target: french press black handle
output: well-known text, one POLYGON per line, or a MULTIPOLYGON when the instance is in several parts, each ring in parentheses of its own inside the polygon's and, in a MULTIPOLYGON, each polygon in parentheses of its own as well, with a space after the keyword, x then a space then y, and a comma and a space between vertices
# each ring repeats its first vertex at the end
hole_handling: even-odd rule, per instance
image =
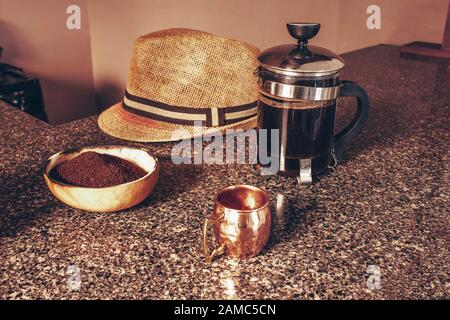
POLYGON ((367 121, 369 112, 369 99, 367 93, 358 85, 354 82, 350 81, 342 81, 342 86, 340 92, 340 97, 356 97, 357 101, 357 109, 355 117, 350 123, 350 124, 334 136, 333 142, 335 154, 338 162, 343 160, 343 144, 351 139, 358 134, 363 127, 367 121))

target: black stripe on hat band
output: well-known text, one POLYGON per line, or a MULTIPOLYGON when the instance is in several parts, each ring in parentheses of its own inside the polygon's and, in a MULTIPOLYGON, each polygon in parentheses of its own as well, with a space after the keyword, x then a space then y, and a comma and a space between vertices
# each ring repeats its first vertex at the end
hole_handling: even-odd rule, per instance
POLYGON ((133 113, 152 119, 176 124, 193 125, 199 122, 204 126, 211 127, 227 125, 243 121, 257 115, 257 105, 256 101, 248 104, 241 105, 223 108, 191 108, 171 105, 141 97, 133 95, 126 91, 123 103, 124 108, 133 113))

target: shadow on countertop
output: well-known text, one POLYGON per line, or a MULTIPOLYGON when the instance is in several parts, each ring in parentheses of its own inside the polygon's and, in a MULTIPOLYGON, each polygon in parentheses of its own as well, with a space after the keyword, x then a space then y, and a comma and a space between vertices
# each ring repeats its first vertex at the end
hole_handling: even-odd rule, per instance
POLYGON ((272 225, 270 237, 267 245, 263 248, 262 253, 269 251, 275 246, 280 243, 288 242, 293 235, 304 233, 307 229, 319 219, 321 219, 321 214, 317 214, 318 202, 314 197, 306 201, 295 196, 291 196, 283 200, 277 199, 276 204, 272 203, 271 211, 272 215, 272 225))
POLYGON ((30 227, 38 224, 40 219, 50 214, 55 207, 64 205, 52 197, 50 192, 41 192, 47 188, 40 174, 34 172, 30 174, 28 167, 23 169, 16 173, 0 174, 0 199, 3 199, 0 203, 0 238, 7 237, 13 237, 30 227))

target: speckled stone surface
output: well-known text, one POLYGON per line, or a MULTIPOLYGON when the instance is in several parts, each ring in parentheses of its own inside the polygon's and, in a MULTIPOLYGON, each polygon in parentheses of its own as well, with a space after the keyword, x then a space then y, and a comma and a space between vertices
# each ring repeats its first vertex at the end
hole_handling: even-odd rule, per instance
MULTIPOLYGON (((420 62, 400 59, 398 47, 377 46, 344 55, 347 65, 342 78, 356 81, 366 89, 371 99, 372 109, 366 129, 345 149, 346 161, 310 186, 298 186, 294 179, 276 176, 262 177, 248 165, 175 165, 163 157, 160 180, 153 194, 140 205, 124 212, 105 214, 83 212, 67 206, 54 199, 44 184, 41 174, 43 163, 52 154, 70 147, 98 144, 139 145, 108 137, 97 128, 95 117, 75 121, 65 125, 52 127, 1 103, 0 112, 0 298, 13 299, 48 298, 123 298, 172 299, 176 298, 299 299, 357 298, 370 299, 428 298, 435 299, 449 298, 449 218, 448 161, 450 81, 449 67, 431 62, 420 62), (246 183, 263 187, 270 193, 273 216, 273 227, 270 240, 259 256, 241 261, 223 257, 209 264, 204 261, 200 248, 200 232, 203 219, 211 212, 215 192, 226 185, 246 183), (81 276, 81 284, 78 290, 69 290, 67 268, 72 265, 78 266, 81 276), (366 286, 369 265, 380 267, 380 288, 371 290, 366 286)), ((340 127, 351 118, 354 102, 349 98, 339 104, 337 121, 340 127)), ((169 153, 170 144, 152 144, 144 146, 161 155, 169 153)))

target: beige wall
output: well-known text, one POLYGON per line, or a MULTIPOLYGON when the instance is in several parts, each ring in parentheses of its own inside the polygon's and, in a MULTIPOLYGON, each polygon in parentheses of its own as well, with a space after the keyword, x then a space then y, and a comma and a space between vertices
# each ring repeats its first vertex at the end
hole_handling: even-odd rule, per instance
POLYGON ((29 74, 39 77, 43 91, 46 107, 50 122, 56 124, 93 114, 97 111, 95 104, 89 35, 89 22, 87 16, 86 4, 84 0, 0 0, 0 46, 4 47, 3 61, 22 67, 29 74), (82 30, 67 30, 66 25, 66 7, 71 4, 77 4, 81 6, 82 12, 82 30))
POLYGON ((339 20, 339 40, 336 49, 337 52, 346 52, 380 43, 399 45, 419 40, 432 42, 441 43, 443 38, 443 32, 445 24, 449 2, 448 0, 341 0, 339 20), (370 4, 375 4, 379 6, 381 10, 381 30, 370 30, 365 27, 367 18, 366 9, 370 4))
POLYGON ((193 28, 253 43, 262 49, 278 44, 292 42, 285 28, 285 23, 289 21, 309 21, 322 23, 321 32, 312 42, 341 53, 381 43, 398 45, 417 40, 441 42, 449 0, 241 0, 16 0, 0 0, 0 44, 5 47, 5 60, 23 67, 32 74, 38 75, 42 82, 48 114, 52 123, 58 123, 97 113, 96 105, 102 109, 120 100, 126 85, 131 50, 134 39, 143 34, 164 28, 183 27, 193 28), (70 31, 65 28, 66 8, 69 4, 79 4, 82 9, 82 30, 70 31), (366 29, 367 7, 370 3, 381 6, 381 30, 370 30, 366 29))

